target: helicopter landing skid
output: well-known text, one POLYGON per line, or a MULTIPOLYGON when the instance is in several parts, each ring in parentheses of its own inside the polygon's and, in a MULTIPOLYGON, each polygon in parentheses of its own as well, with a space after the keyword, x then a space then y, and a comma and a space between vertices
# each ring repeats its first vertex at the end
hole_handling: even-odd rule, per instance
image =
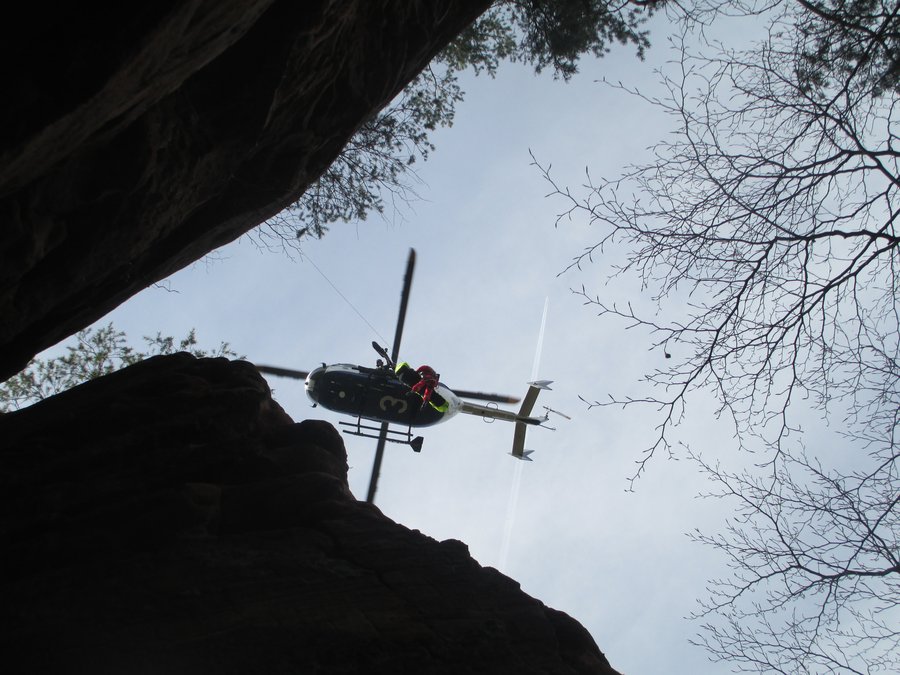
MULTIPOLYGON (((411 427, 404 431, 388 427, 385 432, 385 440, 389 442, 409 445, 416 453, 421 452, 422 445, 424 440, 422 436, 413 437, 411 427)), ((361 437, 379 439, 380 437, 381 427, 362 424, 362 420, 359 417, 356 422, 339 421, 339 425, 351 428, 347 429, 342 429, 343 433, 361 437)))

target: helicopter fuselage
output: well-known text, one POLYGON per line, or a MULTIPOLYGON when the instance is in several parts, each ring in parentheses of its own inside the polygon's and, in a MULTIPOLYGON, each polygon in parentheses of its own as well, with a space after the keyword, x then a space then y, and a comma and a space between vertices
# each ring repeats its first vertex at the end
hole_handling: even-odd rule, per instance
POLYGON ((306 393, 313 402, 333 411, 361 418, 414 427, 423 427, 435 425, 455 415, 461 407, 461 401, 451 390, 439 383, 435 391, 448 402, 449 406, 446 411, 439 411, 429 404, 423 404, 423 398, 398 379, 391 369, 386 367, 372 368, 349 364, 333 364, 318 368, 309 373, 306 380, 306 393))

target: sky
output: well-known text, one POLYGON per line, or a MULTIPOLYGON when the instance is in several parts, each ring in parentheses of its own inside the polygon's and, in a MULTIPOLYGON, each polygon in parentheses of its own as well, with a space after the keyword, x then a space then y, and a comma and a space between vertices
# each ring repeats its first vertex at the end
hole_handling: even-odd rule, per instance
MULTIPOLYGON (((627 163, 649 158, 646 148, 670 131, 670 121, 636 98, 596 81, 603 77, 653 92, 656 66, 672 56, 665 44, 666 22, 659 21, 645 63, 637 60, 632 49, 617 47, 606 59, 583 61, 580 74, 567 84, 517 65, 503 64, 496 79, 464 77, 465 100, 458 108, 454 127, 435 133, 436 150, 428 162, 418 165, 420 199, 387 218, 333 226, 324 239, 303 243, 303 256, 263 250, 246 236, 131 299, 97 323, 112 322, 137 342, 141 335, 184 335, 193 327, 203 348, 225 341, 252 362, 308 370, 322 363, 375 364, 371 341, 392 342, 407 254, 414 247, 418 258, 401 350, 404 361, 434 366, 449 387, 523 395, 532 376, 545 301, 549 308, 536 376, 555 382, 539 401, 572 417, 551 419, 557 431, 530 429, 526 447, 535 451, 532 464, 510 458, 513 425, 461 416, 427 430, 421 455, 402 445, 388 445, 375 502, 388 517, 439 540, 464 541, 475 559, 516 579, 526 593, 582 622, 615 668, 629 675, 659 672, 725 673, 729 668, 709 662, 702 650, 687 644, 698 626, 684 618, 696 609, 708 579, 725 573, 720 559, 685 536, 695 528, 713 532, 724 523, 720 503, 695 496, 710 487, 689 462, 656 457, 630 493, 626 488, 643 450, 652 443, 658 418, 651 409, 589 409, 580 399, 640 393, 640 376, 663 360, 662 350, 651 350, 651 337, 600 317, 571 290, 585 284, 594 294, 652 307, 639 286, 605 282, 608 260, 560 275, 573 257, 599 237, 586 222, 555 222, 562 203, 546 198, 548 188, 528 153, 551 165, 560 183, 578 187, 588 166, 593 175, 616 176, 627 163)), ((707 456, 726 456, 735 449, 729 430, 716 421, 710 401, 696 397, 679 434, 707 456)), ((275 398, 296 421, 311 418, 337 422, 343 418, 321 408, 312 409, 300 381, 268 377, 275 398)), ((346 435, 352 493, 365 499, 375 442, 346 435)))

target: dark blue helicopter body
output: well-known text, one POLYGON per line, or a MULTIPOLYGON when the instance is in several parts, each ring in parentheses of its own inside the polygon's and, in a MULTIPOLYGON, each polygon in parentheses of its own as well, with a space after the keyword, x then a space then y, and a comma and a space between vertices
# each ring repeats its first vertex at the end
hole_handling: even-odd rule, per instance
POLYGON ((331 410, 364 419, 393 423, 409 427, 424 427, 439 423, 457 412, 458 408, 456 397, 445 387, 438 385, 438 392, 452 404, 447 411, 439 411, 429 404, 423 405, 423 399, 397 378, 391 369, 386 367, 372 368, 349 364, 336 364, 318 368, 309 374, 306 381, 307 394, 313 402, 331 410))
POLYGON ((308 373, 285 368, 258 365, 259 370, 274 375, 306 379, 306 391, 313 403, 356 418, 355 422, 339 421, 345 433, 378 440, 367 499, 371 503, 374 499, 376 486, 386 441, 407 444, 417 452, 422 449, 422 436, 413 437, 412 428, 430 426, 446 420, 461 412, 489 419, 498 419, 515 423, 512 456, 529 461, 530 450, 524 450, 526 425, 541 425, 548 417, 530 417, 539 391, 548 388, 549 381, 531 382, 524 401, 518 412, 500 409, 494 405, 479 405, 463 399, 481 400, 490 403, 516 403, 519 399, 500 395, 458 390, 454 392, 439 382, 433 392, 444 402, 440 411, 432 405, 434 396, 428 404, 395 374, 392 364, 397 362, 415 260, 415 252, 410 250, 401 298, 400 311, 391 354, 376 343, 371 343, 381 357, 376 368, 347 364, 324 365, 308 373), (393 429, 392 424, 401 425, 407 429, 393 429), (378 422, 377 427, 362 421, 378 422))

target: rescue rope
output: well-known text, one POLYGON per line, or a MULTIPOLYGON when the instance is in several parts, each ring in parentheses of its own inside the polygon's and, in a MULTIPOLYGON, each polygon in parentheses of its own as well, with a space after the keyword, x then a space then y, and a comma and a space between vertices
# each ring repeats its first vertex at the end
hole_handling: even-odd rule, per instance
POLYGON ((373 332, 385 345, 390 344, 353 304, 335 285, 313 261, 307 254, 301 252, 300 257, 306 259, 332 288, 346 303, 357 315, 373 332))

